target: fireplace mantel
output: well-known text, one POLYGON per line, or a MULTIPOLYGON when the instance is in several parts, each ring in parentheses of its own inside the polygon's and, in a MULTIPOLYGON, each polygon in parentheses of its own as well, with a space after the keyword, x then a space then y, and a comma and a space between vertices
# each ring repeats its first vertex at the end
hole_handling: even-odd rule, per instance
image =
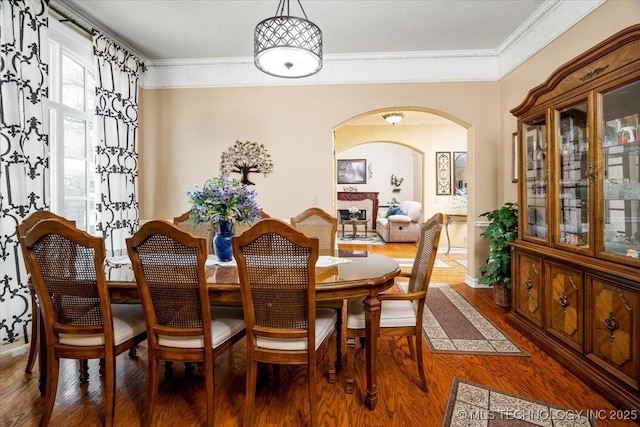
POLYGON ((371 219, 371 229, 375 229, 376 225, 376 220, 378 209, 378 192, 337 192, 337 199, 340 201, 359 201, 368 199, 372 201, 372 210, 371 214, 366 217, 371 219))

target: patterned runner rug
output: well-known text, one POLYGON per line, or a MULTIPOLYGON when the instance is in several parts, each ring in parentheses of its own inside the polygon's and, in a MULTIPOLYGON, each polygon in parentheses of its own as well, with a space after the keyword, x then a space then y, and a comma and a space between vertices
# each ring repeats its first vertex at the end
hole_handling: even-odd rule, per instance
POLYGON ((431 283, 427 294, 423 325, 425 338, 432 352, 443 353, 527 356, 528 355, 452 287, 446 284, 431 283))
POLYGON ((454 377, 442 427, 455 427, 459 426, 512 427, 546 426, 553 427, 567 426, 578 427, 596 427, 595 421, 589 418, 587 410, 568 409, 551 406, 545 403, 488 388, 481 385, 468 382, 454 377))

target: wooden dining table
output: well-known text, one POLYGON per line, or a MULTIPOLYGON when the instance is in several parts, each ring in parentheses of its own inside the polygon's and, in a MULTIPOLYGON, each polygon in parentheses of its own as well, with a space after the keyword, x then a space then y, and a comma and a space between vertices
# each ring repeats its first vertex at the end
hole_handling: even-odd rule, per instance
MULTIPOLYGON (((401 271, 397 261, 384 255, 354 250, 339 250, 329 253, 321 253, 321 258, 316 266, 316 301, 331 301, 355 298, 364 298, 366 343, 365 350, 367 383, 364 396, 365 404, 372 411, 378 403, 378 392, 376 383, 377 349, 377 332, 379 328, 381 307, 378 294, 392 286, 395 278, 401 271), (333 258, 338 264, 323 266, 321 261, 333 258)), ((211 265, 206 267, 208 279, 208 289, 212 305, 242 305, 238 273, 235 265, 211 265)), ((114 265, 107 262, 105 272, 111 297, 112 303, 139 303, 139 297, 134 275, 130 265, 114 265)), ((42 373, 46 372, 46 342, 41 338, 40 365, 40 391, 45 391, 46 379, 42 373)))

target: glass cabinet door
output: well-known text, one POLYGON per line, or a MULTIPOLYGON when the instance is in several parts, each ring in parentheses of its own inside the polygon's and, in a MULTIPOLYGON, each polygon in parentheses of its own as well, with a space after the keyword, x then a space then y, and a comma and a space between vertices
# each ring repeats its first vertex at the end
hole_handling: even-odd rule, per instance
POLYGON ((546 128, 546 120, 543 118, 524 124, 522 131, 523 135, 522 140, 523 154, 525 158, 525 168, 523 172, 526 178, 524 186, 526 205, 518 207, 524 210, 523 214, 526 221, 522 236, 526 240, 541 240, 548 241, 548 222, 547 213, 548 205, 547 200, 548 174, 546 128))
POLYGON ((554 244, 567 246, 573 250, 589 250, 591 246, 590 233, 590 184, 595 176, 593 167, 589 161, 589 142, 587 112, 587 101, 563 109, 559 113, 559 121, 557 129, 556 143, 558 164, 556 168, 559 177, 556 204, 559 214, 554 244))
POLYGON ((638 260, 640 251, 640 135, 640 82, 637 81, 603 94, 602 99, 603 106, 602 143, 601 151, 604 177, 602 184, 603 199, 602 206, 604 212, 601 227, 604 256, 613 255, 632 264, 640 263, 638 260))

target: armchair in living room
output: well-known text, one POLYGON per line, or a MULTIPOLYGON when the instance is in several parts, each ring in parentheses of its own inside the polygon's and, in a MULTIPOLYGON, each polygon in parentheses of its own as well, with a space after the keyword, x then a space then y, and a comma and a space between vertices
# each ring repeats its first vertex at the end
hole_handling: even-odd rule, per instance
POLYGON ((402 202, 396 207, 389 208, 385 217, 378 217, 376 221, 376 231, 385 242, 415 242, 419 240, 420 236, 420 223, 422 211, 422 206, 420 202, 407 200, 402 202))

